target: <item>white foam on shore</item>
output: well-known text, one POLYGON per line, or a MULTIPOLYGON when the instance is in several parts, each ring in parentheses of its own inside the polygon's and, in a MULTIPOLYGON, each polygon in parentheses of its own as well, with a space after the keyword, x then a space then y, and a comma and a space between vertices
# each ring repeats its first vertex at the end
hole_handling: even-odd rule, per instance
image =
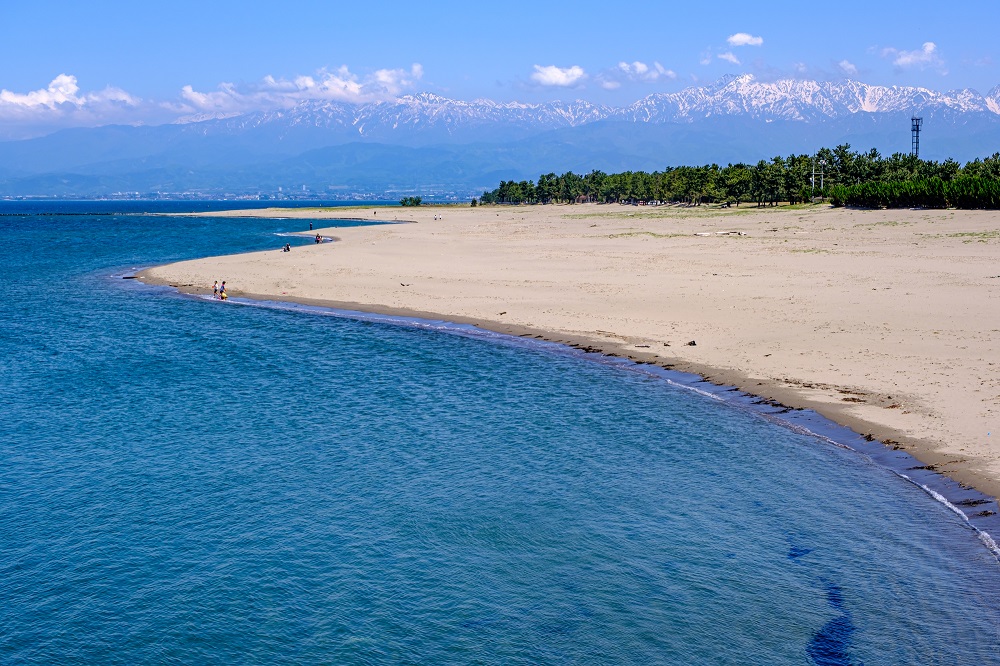
POLYGON ((806 427, 780 418, 780 415, 773 415, 773 421, 776 421, 794 432, 816 438, 828 444, 853 452, 858 453, 856 449, 844 443, 822 434, 813 431, 806 427))
POLYGON ((703 396, 722 402, 727 402, 724 398, 714 393, 702 390, 702 389, 682 383, 676 382, 667 378, 666 382, 673 386, 691 391, 703 396))
POLYGON ((977 529, 977 534, 980 540, 997 558, 1000 563, 1000 546, 987 532, 977 529))
POLYGON ((1000 563, 1000 547, 990 534, 972 524, 967 514, 949 501, 942 495, 929 487, 914 480, 906 474, 898 473, 898 475, 917 486, 934 499, 948 508, 962 518, 966 525, 976 532, 979 539, 1000 563))
POLYGON ((960 516, 965 522, 969 522, 968 516, 959 508, 947 500, 944 496, 925 485, 915 481, 907 475, 903 474, 900 474, 901 477, 915 484, 936 500, 960 516))

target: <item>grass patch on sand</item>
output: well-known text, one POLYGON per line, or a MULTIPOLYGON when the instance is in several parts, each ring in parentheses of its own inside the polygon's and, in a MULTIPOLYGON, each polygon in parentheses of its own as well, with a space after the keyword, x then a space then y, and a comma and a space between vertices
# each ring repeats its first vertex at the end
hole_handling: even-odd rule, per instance
POLYGON ((829 207, 829 204, 825 202, 817 202, 813 203, 800 203, 781 206, 781 209, 786 210, 810 210, 823 207, 829 207))
POLYGON ((871 223, 854 225, 855 228, 867 228, 886 227, 905 226, 914 224, 914 221, 885 220, 887 221, 879 221, 871 223))
POLYGON ((606 212, 567 214, 560 217, 564 219, 580 220, 585 219, 623 220, 673 220, 696 219, 712 217, 731 217, 758 214, 758 213, 782 211, 787 209, 725 208, 703 206, 690 208, 662 207, 649 210, 604 211, 606 212))
POLYGON ((1000 239, 1000 231, 996 230, 990 230, 992 231, 969 232, 959 232, 946 234, 946 237, 953 238, 962 238, 964 243, 979 242, 988 242, 995 239, 1000 239))
POLYGON ((655 238, 671 238, 689 236, 692 234, 684 233, 674 233, 664 234, 648 231, 636 231, 634 232, 625 232, 607 235, 606 238, 626 238, 642 236, 647 236, 655 238))

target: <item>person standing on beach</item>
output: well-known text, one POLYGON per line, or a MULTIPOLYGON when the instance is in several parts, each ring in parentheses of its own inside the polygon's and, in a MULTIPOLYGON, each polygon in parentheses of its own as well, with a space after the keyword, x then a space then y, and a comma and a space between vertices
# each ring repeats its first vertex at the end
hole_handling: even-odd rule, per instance
POLYGON ((223 280, 219 289, 219 298, 222 300, 227 300, 228 297, 226 291, 226 282, 223 280))
POLYGON ((219 284, 217 280, 213 284, 213 298, 217 298, 218 297, 219 289, 219 284))

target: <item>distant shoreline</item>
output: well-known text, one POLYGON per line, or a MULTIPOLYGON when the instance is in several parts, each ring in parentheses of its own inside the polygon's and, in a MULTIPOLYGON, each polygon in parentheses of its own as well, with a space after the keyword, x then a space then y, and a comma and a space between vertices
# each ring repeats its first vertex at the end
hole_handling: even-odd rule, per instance
MULTIPOLYGON (((320 207, 287 208, 273 207, 257 209, 238 209, 215 212, 159 213, 163 215, 193 217, 254 218, 293 219, 320 220, 370 219, 374 221, 382 221, 378 218, 377 211, 385 211, 384 218, 392 217, 392 221, 408 221, 397 219, 401 213, 419 209, 415 207, 366 205, 356 206, 320 207), (361 218, 357 216, 344 216, 346 212, 366 211, 366 215, 361 218)), ((425 210, 433 208, 456 209, 466 207, 455 204, 425 205, 418 207, 425 210)))
MULTIPOLYGON (((139 278, 201 294, 216 277, 228 279, 232 295, 453 321, 513 335, 529 335, 696 374, 791 407, 812 409, 836 422, 908 451, 930 468, 996 498, 1000 493, 1000 455, 991 438, 1000 408, 1000 370, 992 359, 1000 326, 1000 308, 989 306, 1000 297, 992 214, 969 211, 847 211, 824 208, 719 210, 580 205, 466 208, 451 206, 392 209, 416 224, 336 229, 343 243, 296 248, 284 257, 272 252, 197 260, 141 271, 139 278)), ((357 219, 356 210, 260 209, 199 214, 220 217, 284 217, 318 220, 357 219)))

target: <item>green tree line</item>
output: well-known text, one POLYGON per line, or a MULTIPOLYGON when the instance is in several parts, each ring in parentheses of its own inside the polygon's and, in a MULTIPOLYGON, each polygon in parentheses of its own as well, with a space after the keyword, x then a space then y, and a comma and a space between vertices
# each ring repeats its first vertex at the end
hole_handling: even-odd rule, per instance
POLYGON ((901 153, 883 157, 874 149, 866 153, 854 152, 847 143, 832 149, 823 148, 814 155, 779 156, 753 164, 739 164, 672 167, 650 173, 642 171, 609 174, 596 170, 582 176, 572 172, 543 174, 535 181, 501 181, 497 188, 483 193, 478 202, 485 204, 538 204, 578 202, 631 203, 663 202, 696 205, 713 203, 775 205, 779 202, 799 203, 818 197, 830 198, 834 205, 874 207, 944 206, 970 208, 997 208, 1000 183, 1000 153, 962 165, 951 159, 939 162, 901 153))
POLYGON ((847 206, 869 208, 909 208, 914 207, 929 208, 1000 209, 1000 179, 965 175, 960 175, 952 180, 944 180, 938 177, 906 181, 879 182, 875 181, 846 186, 834 186, 831 193, 831 203, 835 206, 847 206))

